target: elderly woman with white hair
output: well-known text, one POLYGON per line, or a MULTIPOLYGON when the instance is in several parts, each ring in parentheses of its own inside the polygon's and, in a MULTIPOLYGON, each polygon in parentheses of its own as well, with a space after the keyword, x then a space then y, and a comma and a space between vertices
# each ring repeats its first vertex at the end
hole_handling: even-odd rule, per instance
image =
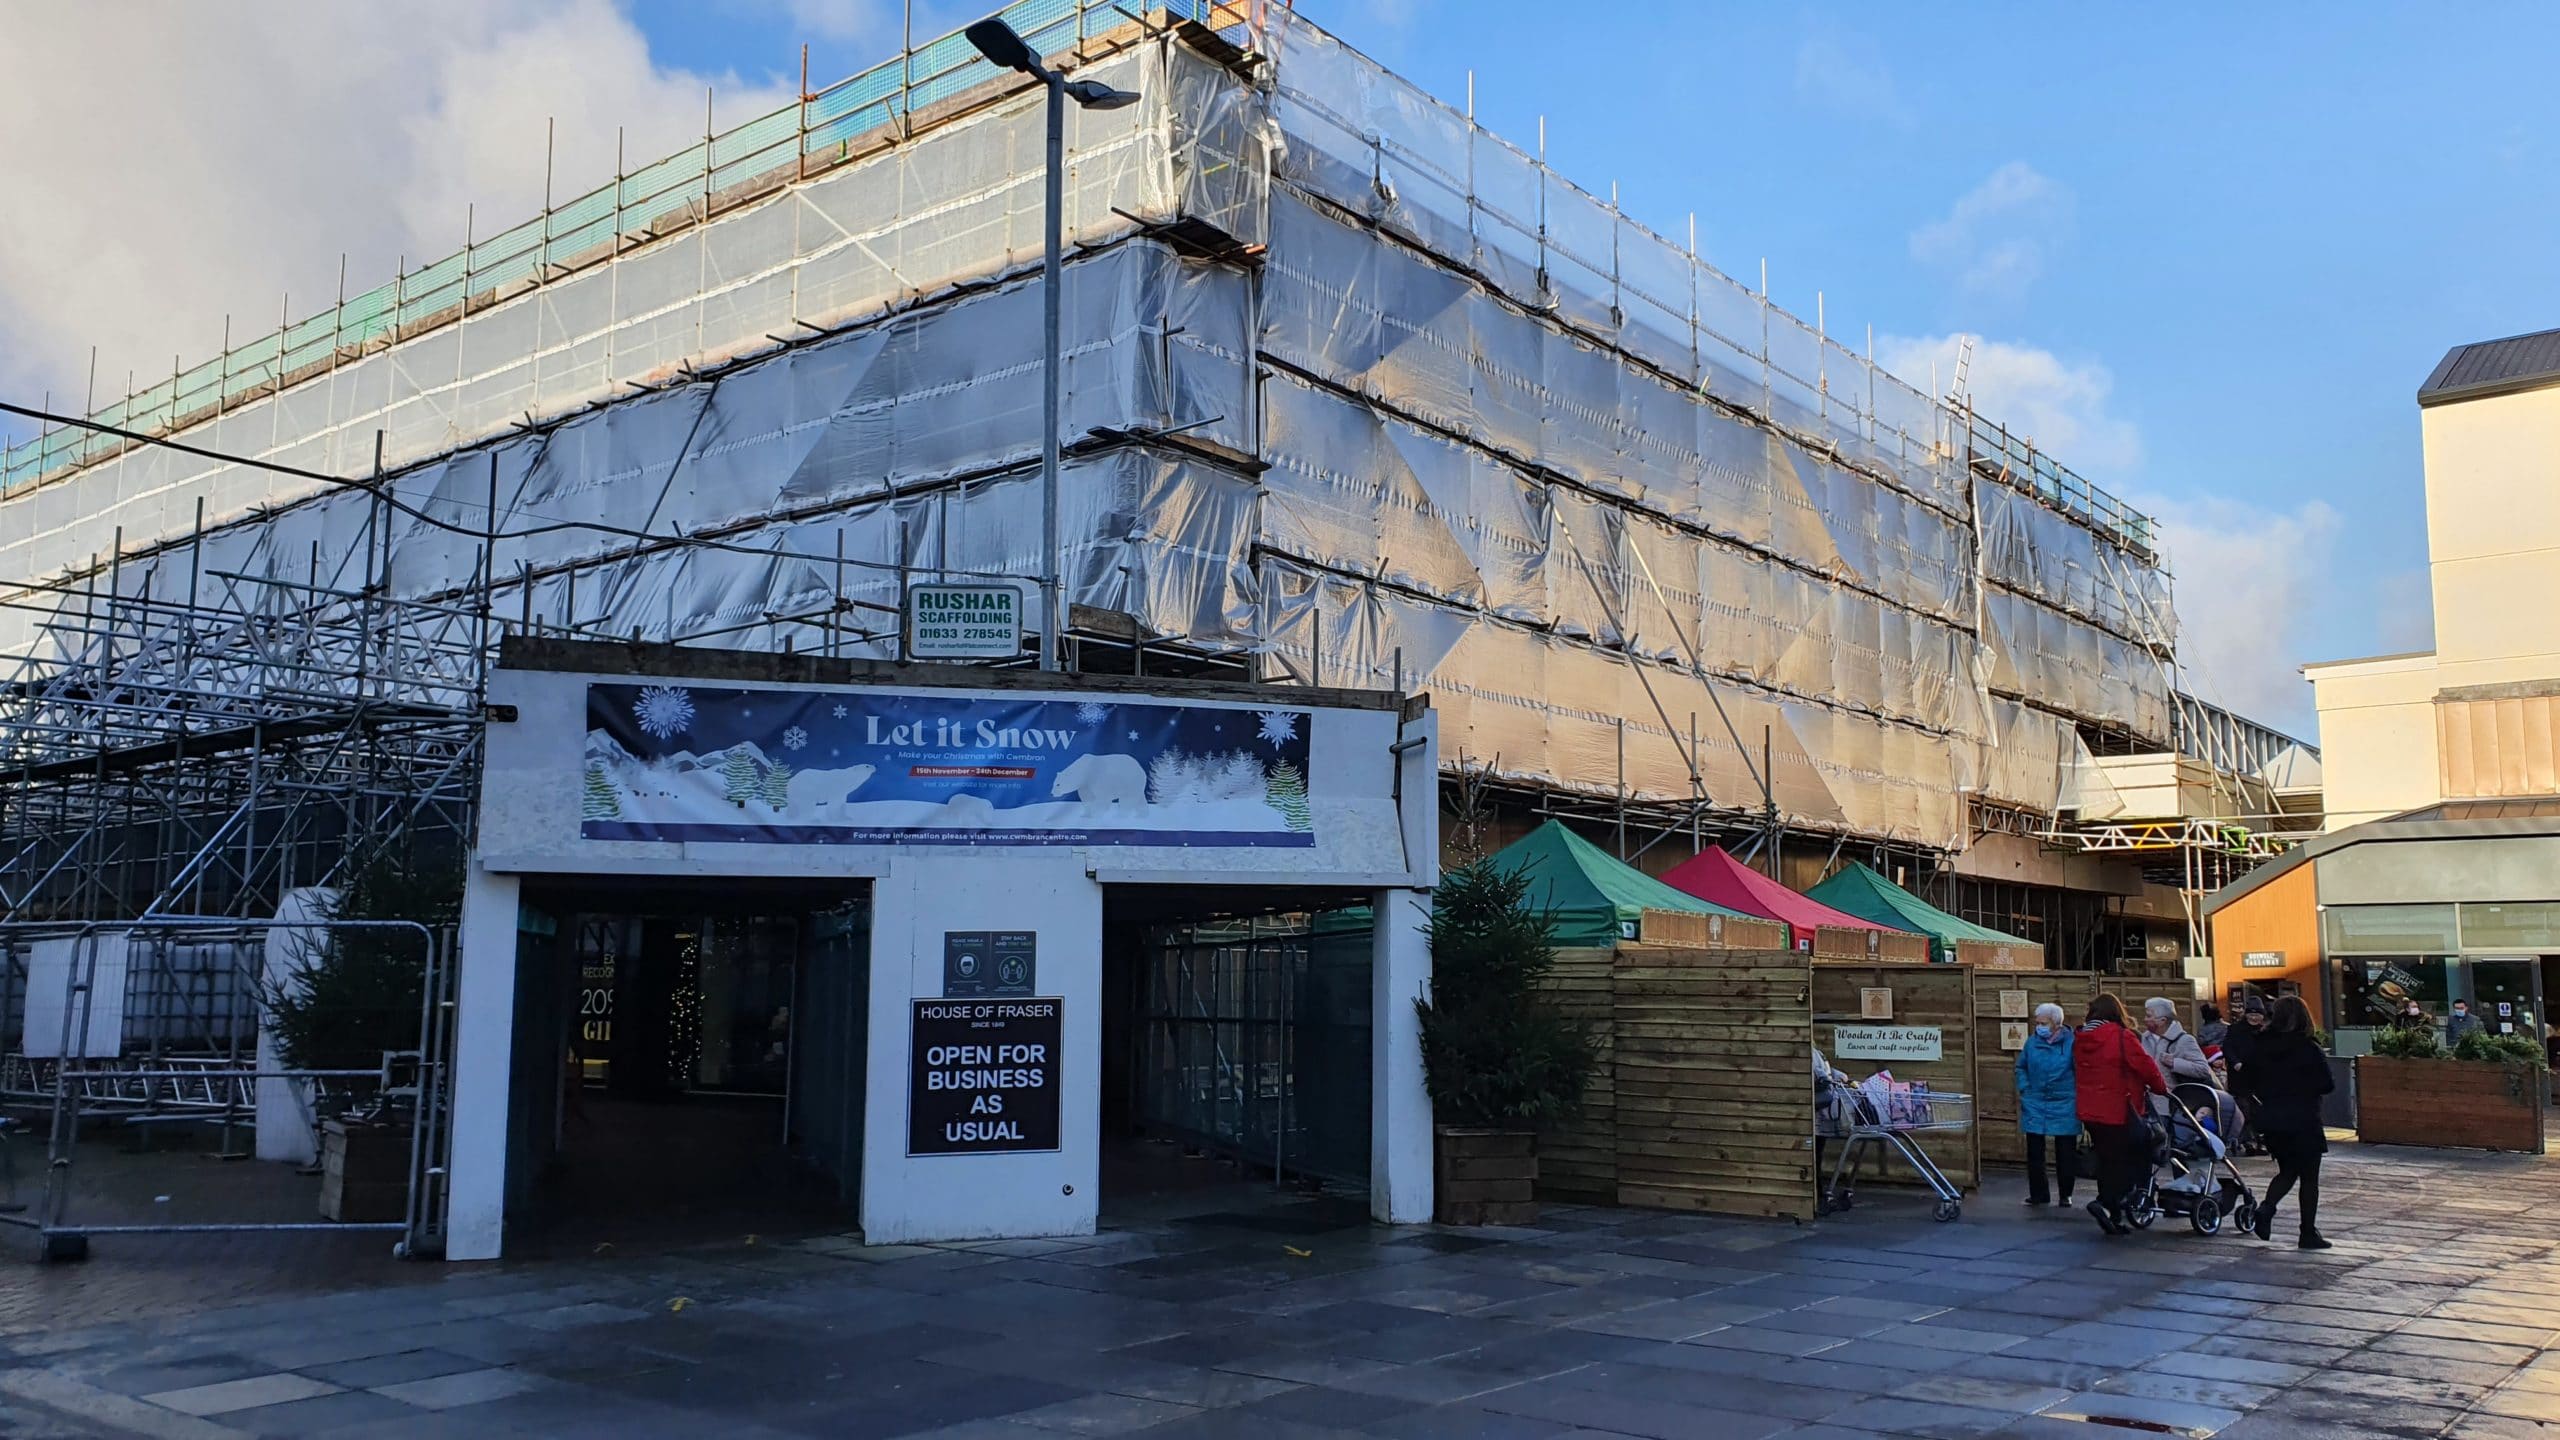
POLYGON ((2220 1087, 2221 1082, 2196 1037, 2179 1023, 2173 1002, 2163 997, 2154 997, 2144 1001, 2141 1043, 2144 1050, 2162 1072, 2169 1084, 2198 1083, 2220 1087))
POLYGON ((2077 1138, 2080 1132, 2074 1068, 2074 1037, 2060 1006, 2048 1003, 2034 1009, 2032 1032, 2019 1052, 2015 1068, 2020 1107, 2020 1128, 2025 1137, 2029 1189, 2024 1203, 2036 1207, 2056 1202, 2068 1205, 2078 1173, 2077 1138), (2046 1157, 2049 1141, 2052 1154, 2053 1191, 2048 1190, 2046 1157))

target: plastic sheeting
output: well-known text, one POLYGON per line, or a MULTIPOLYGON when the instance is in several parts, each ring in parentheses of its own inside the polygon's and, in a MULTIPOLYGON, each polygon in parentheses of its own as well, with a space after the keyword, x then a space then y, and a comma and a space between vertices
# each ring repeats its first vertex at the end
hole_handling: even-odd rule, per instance
POLYGON ((2164 662, 2146 649, 2023 596, 1994 588, 1986 592, 1984 641, 1991 657, 1990 688, 2075 717, 2125 730, 2165 745, 2170 732, 2170 687, 2164 662))
POLYGON ((1286 141, 1276 154, 1276 174, 1283 183, 1322 197, 1485 279, 1516 302, 1625 349, 1676 378, 1837 446, 1844 454, 1957 511, 1967 504, 1963 474, 1953 459, 1953 418, 1934 402, 1599 199, 1284 8, 1271 11, 1269 44, 1280 56, 1271 108, 1286 141))
MULTIPOLYGON (((1253 660, 1271 680, 1430 689, 1450 762, 1587 793, 1758 809, 1763 786, 1793 823, 1952 849, 1965 843, 1964 790, 2043 810, 2067 799, 2087 758, 2066 715, 2165 735, 2166 679, 2139 644, 2163 581, 2057 513, 1966 486, 1934 406, 1280 11, 1278 87, 1260 91, 1174 46, 1112 61, 1156 101, 1079 138, 1070 226, 1101 247, 1066 268, 1065 585, 1075 603, 1130 615, 1148 636, 1253 660), (1202 218, 1267 247, 1260 271, 1183 258, 1106 209, 1202 218), (1976 556, 1974 506, 1999 551, 1976 556)), ((350 588, 382 552, 397 596, 471 603, 485 583, 498 620, 578 633, 886 656, 902 580, 940 575, 1034 577, 1040 568, 1037 282, 984 283, 1023 259, 1038 186, 1017 101, 710 225, 611 267, 658 303, 556 283, 222 420, 208 441, 347 472, 349 442, 391 413, 375 394, 432 397, 441 428, 392 429, 393 456, 439 453, 393 478, 402 514, 354 493, 142 449, 80 477, 116 504, 61 483, 10 499, 0 575, 71 564, 126 516, 129 542, 264 506, 255 518, 124 565, 120 584, 170 600, 227 573, 350 588), (672 369, 773 318, 752 300, 788 274, 799 318, 891 313, 695 380, 672 369), (528 433, 452 448, 505 406, 544 412, 629 375, 636 355, 661 382, 528 433), (501 345, 495 321, 519 310, 529 329, 501 345)))
MULTIPOLYGON (((392 468, 760 350, 1037 262, 1041 245, 1043 109, 1032 92, 833 170, 777 195, 368 354, 187 432, 190 443, 335 475, 362 476, 372 463, 376 431, 392 468)), ((1101 244, 1196 201, 1250 240, 1258 202, 1249 159, 1259 142, 1232 105, 1186 113, 1225 73, 1183 46, 1153 45, 1094 64, 1091 77, 1141 93, 1144 103, 1114 112, 1070 108, 1064 230, 1069 246, 1101 244), (1190 152, 1204 141, 1236 148, 1204 159, 1190 152)), ((200 497, 211 525, 314 493, 317 483, 144 447, 11 495, 0 512, 0 577, 50 577, 123 544, 132 549, 188 533, 200 497)))
POLYGON ((1367 576, 1435 598, 1683 665, 1694 655, 1711 672, 1945 729, 1978 728, 1968 663, 1975 644, 1970 633, 1773 559, 1760 551, 1544 480, 1465 445, 1442 439, 1359 401, 1277 374, 1264 388, 1270 453, 1263 544, 1331 570, 1367 576))
POLYGON ((2167 648, 2177 637, 2167 578, 2163 572, 2098 535, 2085 525, 2015 489, 1989 479, 1976 478, 1976 497, 1983 570, 1989 579, 2101 626, 2121 637, 2167 648))

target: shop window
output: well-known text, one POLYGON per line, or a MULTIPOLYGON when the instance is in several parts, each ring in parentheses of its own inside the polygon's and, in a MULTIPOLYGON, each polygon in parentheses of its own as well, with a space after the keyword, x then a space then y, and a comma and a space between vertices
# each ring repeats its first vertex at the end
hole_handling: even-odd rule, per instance
POLYGON ((2560 902, 2493 903, 2470 903, 2459 906, 2464 948, 2470 949, 2508 949, 2531 952, 2560 951, 2560 902))
POLYGON ((2451 994, 2448 960, 2440 957, 2358 956, 2337 959, 2337 1027, 2388 1026, 2413 996, 2431 1017, 2441 1018, 2446 1012, 2451 994))
POLYGON ((2327 948, 2331 954, 2352 953, 2391 955, 2452 953, 2462 948, 2456 932, 2456 906, 2449 904, 2431 905, 2330 906, 2325 913, 2327 948))

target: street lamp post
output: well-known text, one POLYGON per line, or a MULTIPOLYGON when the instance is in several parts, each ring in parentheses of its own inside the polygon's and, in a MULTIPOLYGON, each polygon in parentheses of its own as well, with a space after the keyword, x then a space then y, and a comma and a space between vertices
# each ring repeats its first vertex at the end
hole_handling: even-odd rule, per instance
POLYGON ((1065 102, 1072 97, 1082 109, 1118 109, 1137 102, 1141 96, 1090 80, 1071 81, 1043 65, 1022 37, 1000 18, 990 17, 968 26, 964 35, 983 56, 996 65, 1032 76, 1044 84, 1046 119, 1043 282, 1042 535, 1041 579, 1046 620, 1040 655, 1041 670, 1062 670, 1067 619, 1060 526, 1061 493, 1059 432, 1061 427, 1063 140, 1065 102))

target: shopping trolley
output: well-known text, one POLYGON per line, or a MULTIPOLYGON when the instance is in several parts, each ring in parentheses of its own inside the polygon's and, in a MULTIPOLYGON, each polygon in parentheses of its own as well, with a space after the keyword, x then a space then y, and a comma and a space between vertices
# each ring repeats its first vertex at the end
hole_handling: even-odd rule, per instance
POLYGON ((1835 1075, 1829 1078, 1817 1101, 1815 1132, 1818 1139, 1843 1141, 1826 1185, 1817 1198, 1817 1215, 1851 1210, 1856 1200, 1850 1178, 1861 1150, 1873 1146, 1899 1154, 1935 1195, 1934 1219, 1949 1222, 1961 1215, 1961 1191, 1912 1137, 1931 1132, 1961 1133, 1972 1127, 1973 1103, 1970 1095, 1931 1089, 1923 1083, 1853 1084, 1835 1075))

